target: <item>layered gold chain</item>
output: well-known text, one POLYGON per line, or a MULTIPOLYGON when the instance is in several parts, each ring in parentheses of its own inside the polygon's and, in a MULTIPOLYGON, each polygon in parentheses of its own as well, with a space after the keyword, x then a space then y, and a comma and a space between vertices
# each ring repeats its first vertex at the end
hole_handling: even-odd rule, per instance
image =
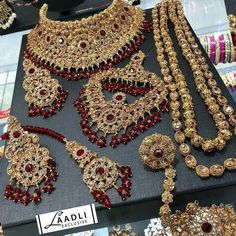
POLYGON ((226 146, 226 142, 231 139, 230 125, 234 127, 234 133, 236 133, 236 118, 233 107, 229 106, 227 99, 223 96, 219 87, 211 72, 201 51, 199 48, 184 16, 182 6, 180 0, 166 0, 157 5, 153 10, 153 23, 155 44, 157 48, 157 59, 160 65, 164 80, 168 85, 171 100, 170 105, 172 112, 172 126, 175 132, 175 141, 180 144, 179 149, 180 153, 185 157, 185 162, 188 167, 195 170, 200 177, 219 176, 223 174, 225 169, 230 170, 236 169, 236 158, 230 158, 224 161, 224 165, 219 164, 215 164, 210 167, 198 164, 196 158, 192 155, 190 146, 185 142, 186 138, 190 139, 193 146, 201 148, 206 152, 210 152, 216 149, 221 150, 226 146), (175 49, 169 33, 168 24, 168 20, 173 23, 176 37, 179 45, 186 60, 190 66, 193 74, 193 78, 198 91, 214 121, 218 133, 216 138, 212 139, 202 137, 198 132, 194 109, 193 99, 188 88, 184 74, 180 68, 175 49), (183 123, 181 120, 181 109, 183 110, 182 117, 183 123), (179 101, 180 97, 181 103, 179 101))

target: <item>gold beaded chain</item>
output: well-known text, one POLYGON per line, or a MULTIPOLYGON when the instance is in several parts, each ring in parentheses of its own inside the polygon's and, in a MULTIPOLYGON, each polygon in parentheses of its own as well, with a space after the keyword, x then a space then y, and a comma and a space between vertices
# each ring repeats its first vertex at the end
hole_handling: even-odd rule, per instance
POLYGON ((210 167, 198 164, 196 158, 190 154, 191 150, 190 146, 185 143, 186 138, 190 138, 192 146, 201 147, 206 152, 210 152, 215 149, 222 150, 226 145, 226 141, 230 140, 232 135, 229 129, 231 124, 234 128, 234 132, 236 135, 236 117, 234 114, 234 109, 229 105, 227 100, 221 93, 221 91, 213 77, 213 73, 211 72, 199 48, 184 16, 182 6, 180 0, 164 0, 153 9, 153 23, 155 44, 157 48, 157 59, 160 65, 164 80, 169 88, 171 101, 170 106, 172 110, 172 126, 175 132, 175 139, 179 145, 179 151, 185 158, 185 162, 188 167, 195 170, 198 175, 203 178, 211 176, 221 176, 225 170, 236 170, 236 158, 229 158, 225 160, 224 165, 215 164, 210 167), (215 139, 208 139, 204 138, 198 134, 193 103, 184 75, 180 68, 176 53, 169 33, 168 24, 168 19, 173 23, 176 36, 183 53, 192 70, 195 83, 198 91, 208 108, 209 113, 212 115, 218 134, 215 139), (184 124, 180 119, 181 115, 179 97, 181 98, 184 124))

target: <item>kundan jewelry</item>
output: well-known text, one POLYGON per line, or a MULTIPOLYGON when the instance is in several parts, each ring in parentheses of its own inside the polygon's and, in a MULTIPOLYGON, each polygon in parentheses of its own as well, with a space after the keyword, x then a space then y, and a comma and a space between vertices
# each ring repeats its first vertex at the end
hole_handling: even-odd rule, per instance
POLYGON ((88 78, 94 73, 102 70, 106 70, 114 64, 119 62, 129 55, 134 51, 138 50, 144 39, 143 31, 150 32, 150 24, 146 22, 144 16, 145 14, 143 10, 128 4, 127 1, 119 0, 114 0, 112 4, 106 9, 98 14, 81 20, 63 22, 50 20, 46 16, 48 6, 44 4, 40 11, 40 17, 39 24, 32 30, 28 36, 28 43, 25 51, 24 56, 33 62, 36 66, 47 70, 52 73, 70 80, 76 80, 82 78, 88 78))
POLYGON ((236 218, 236 215, 232 206, 228 205, 220 204, 219 206, 213 205, 209 207, 201 207, 197 201, 188 204, 184 212, 177 212, 166 219, 166 225, 161 224, 161 219, 152 219, 151 222, 145 230, 145 236, 194 236, 234 236, 236 231, 236 226, 235 222, 236 218))
POLYGON ((26 205, 30 202, 38 203, 41 198, 41 192, 51 193, 54 189, 54 187, 51 182, 56 180, 58 175, 55 169, 56 164, 49 155, 48 149, 40 146, 38 135, 32 133, 44 134, 52 137, 65 144, 68 152, 83 170, 83 180, 88 187, 93 196, 95 201, 101 203, 107 208, 111 208, 111 202, 106 192, 109 188, 115 188, 122 199, 123 200, 131 196, 131 188, 132 184, 130 178, 132 175, 131 167, 127 166, 122 166, 110 160, 106 157, 98 158, 97 153, 91 151, 76 141, 69 141, 62 135, 54 131, 45 128, 30 126, 29 125, 21 126, 16 117, 10 116, 8 120, 8 132, 2 135, 1 136, 1 140, 9 138, 10 139, 5 153, 9 161, 7 172, 10 177, 10 184, 6 186, 5 197, 10 200, 26 205), (34 194, 29 194, 29 187, 35 186, 34 194), (44 180, 44 186, 41 191, 39 186, 44 180), (120 177, 120 186, 115 185, 120 177), (21 186, 25 188, 25 192, 20 189, 21 186))
POLYGON ((200 207, 197 202, 189 203, 183 213, 178 211, 174 214, 171 214, 171 210, 170 205, 173 201, 173 194, 170 192, 174 190, 175 184, 174 179, 176 175, 176 171, 172 165, 176 153, 176 149, 171 139, 167 136, 156 133, 145 138, 142 142, 139 151, 142 160, 144 164, 155 170, 164 169, 166 178, 163 184, 164 192, 163 190, 162 199, 163 205, 160 209, 159 213, 161 218, 155 221, 153 225, 149 226, 149 229, 145 230, 145 235, 148 236, 197 236, 215 236, 220 235, 222 236, 235 235, 236 229, 236 215, 232 206, 222 204, 218 206, 204 207, 200 207))
POLYGON ((221 150, 226 146, 226 142, 231 139, 232 134, 230 130, 231 125, 234 129, 234 133, 236 133, 236 118, 233 107, 229 106, 227 99, 222 95, 221 91, 213 77, 213 73, 209 69, 189 27, 183 13, 181 2, 177 0, 164 1, 153 9, 153 23, 155 43, 157 48, 157 59, 160 65, 164 80, 168 86, 170 93, 170 106, 172 110, 172 126, 175 131, 175 141, 180 144, 179 149, 180 153, 185 157, 185 162, 188 167, 195 170, 199 176, 205 178, 211 176, 219 176, 223 174, 225 170, 236 170, 236 158, 229 158, 225 160, 224 165, 218 164, 214 164, 209 168, 203 165, 198 164, 196 158, 190 154, 191 150, 189 145, 185 143, 185 139, 189 138, 193 146, 201 148, 206 152, 210 152, 216 149, 221 150), (198 91, 208 108, 209 113, 211 114, 216 126, 218 133, 216 139, 210 139, 202 137, 197 131, 197 125, 195 115, 193 102, 183 73, 180 68, 176 53, 171 39, 169 34, 169 30, 167 24, 169 19, 174 25, 175 33, 183 54, 191 67, 196 85, 198 91), (181 98, 183 111, 182 118, 184 122, 181 121, 181 103, 177 100, 181 98))
POLYGON ((46 147, 41 147, 39 143, 39 138, 37 134, 33 134, 28 132, 23 129, 16 118, 11 115, 8 119, 8 133, 3 137, 9 137, 8 147, 6 147, 5 154, 8 159, 9 164, 7 170, 8 175, 10 176, 10 184, 6 186, 5 193, 4 195, 7 199, 22 203, 22 204, 26 205, 31 202, 39 203, 41 199, 41 192, 50 193, 54 190, 54 186, 51 182, 55 181, 58 175, 55 169, 55 163, 53 159, 49 156, 49 151, 46 147), (40 184, 44 181, 44 187, 40 190, 40 184), (30 186, 35 188, 32 194, 30 192, 30 186))
POLYGON ((28 115, 31 116, 41 116, 44 118, 50 117, 63 107, 63 104, 68 96, 68 92, 63 90, 59 83, 56 79, 52 79, 49 72, 45 69, 37 68, 29 59, 25 59, 23 63, 25 74, 23 83, 23 87, 26 91, 25 100, 29 104, 29 108, 28 115))
POLYGON ((113 135, 110 139, 109 144, 114 147, 121 143, 126 144, 132 139, 138 136, 139 132, 143 132, 161 120, 161 118, 159 110, 164 112, 168 111, 166 96, 168 92, 163 81, 158 78, 155 74, 144 70, 142 65, 145 55, 140 50, 140 52, 132 56, 131 62, 125 68, 112 68, 105 72, 101 72, 94 75, 84 87, 81 91, 78 98, 75 100, 74 104, 81 117, 80 125, 84 134, 88 136, 89 141, 96 143, 100 147, 105 147, 107 143, 106 135, 113 135), (143 96, 130 104, 126 102, 126 93, 136 96, 141 95, 143 96), (105 100, 104 90, 116 92, 111 100, 105 100), (98 131, 104 134, 99 137, 98 131), (96 125, 96 129, 92 127, 96 125))
POLYGON ((174 179, 176 175, 176 172, 172 165, 175 158, 176 150, 175 146, 170 138, 167 136, 156 133, 155 134, 148 136, 143 140, 139 149, 140 156, 144 164, 153 170, 157 170, 164 169, 166 178, 163 185, 164 191, 162 195, 162 199, 163 205, 160 209, 160 216, 163 217, 170 214, 171 210, 169 205, 173 202, 173 196, 171 193, 175 186, 174 179))
POLYGON ((2 29, 6 29, 10 27, 16 17, 16 15, 13 11, 11 7, 9 2, 6 0, 0 0, 0 28, 2 29))

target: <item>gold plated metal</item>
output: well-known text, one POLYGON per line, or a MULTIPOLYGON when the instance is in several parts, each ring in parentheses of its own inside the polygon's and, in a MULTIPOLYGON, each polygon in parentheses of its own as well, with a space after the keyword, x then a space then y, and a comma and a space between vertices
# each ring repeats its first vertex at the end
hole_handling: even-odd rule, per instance
POLYGON ((164 80, 168 87, 170 94, 172 114, 172 126, 175 132, 175 141, 180 144, 179 151, 185 158, 185 162, 188 167, 195 170, 198 176, 205 178, 212 176, 216 177, 222 175, 225 170, 234 170, 236 158, 228 158, 223 165, 215 164, 209 167, 198 164, 196 157, 192 156, 190 146, 185 143, 186 138, 190 138, 191 145, 201 149, 205 152, 211 152, 215 150, 223 150, 232 136, 231 125, 235 132, 235 124, 236 126, 234 111, 233 107, 229 105, 227 99, 222 95, 221 91, 213 77, 213 73, 209 69, 203 56, 197 45, 183 13, 183 8, 179 0, 166 0, 157 5, 153 10, 153 25, 155 42, 157 49, 157 59, 160 65, 164 80), (200 135, 197 130, 197 124, 195 116, 193 100, 187 85, 184 74, 178 65, 179 64, 172 40, 169 34, 168 21, 172 21, 174 28, 176 37, 183 54, 190 66, 192 71, 197 90, 202 98, 208 109, 209 113, 214 120, 217 131, 217 137, 212 139, 206 138, 200 135), (180 97, 183 111, 181 114, 181 106, 177 102, 180 97), (183 121, 179 118, 183 118, 183 121))

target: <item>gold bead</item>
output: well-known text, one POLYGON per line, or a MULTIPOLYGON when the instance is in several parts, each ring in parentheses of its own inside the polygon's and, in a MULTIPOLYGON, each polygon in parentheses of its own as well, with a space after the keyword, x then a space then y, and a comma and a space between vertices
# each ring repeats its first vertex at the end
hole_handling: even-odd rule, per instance
POLYGON ((205 178, 209 177, 210 173, 209 169, 205 166, 203 165, 199 165, 196 167, 196 171, 197 175, 198 175, 203 178, 205 178))
POLYGON ((213 150, 215 146, 214 145, 214 141, 210 140, 205 140, 202 144, 202 148, 205 152, 209 152, 213 151, 213 150))
POLYGON ((234 111, 233 107, 229 105, 224 105, 223 108, 224 113, 229 116, 232 115, 233 115, 234 111))
POLYGON ((225 129, 219 131, 219 136, 221 136, 225 141, 226 139, 226 141, 231 139, 232 134, 229 130, 225 129))
POLYGON ((178 131, 182 128, 182 124, 180 120, 173 120, 172 124, 172 128, 176 131, 178 131))
POLYGON ((229 118, 229 123, 233 126, 235 127, 236 125, 236 115, 231 115, 229 118))
POLYGON ((222 150, 225 146, 226 144, 225 140, 224 140, 220 137, 218 137, 214 139, 215 146, 218 150, 222 150))
POLYGON ((184 131, 185 136, 189 138, 193 138, 194 137, 196 133, 196 129, 194 128, 186 128, 184 131))
POLYGON ((185 156, 189 155, 191 150, 190 149, 189 145, 185 143, 183 143, 179 146, 179 150, 181 154, 181 155, 185 156))
POLYGON ((179 97, 179 95, 177 91, 173 92, 170 92, 170 99, 174 101, 178 99, 179 97))
POLYGON ((227 104, 227 99, 222 95, 218 96, 217 99, 218 103, 222 106, 226 104, 227 104))
POLYGON ((173 120, 179 119, 181 115, 180 112, 181 111, 174 110, 171 112, 171 116, 173 120))
POLYGON ((163 204, 165 205, 161 206, 159 212, 160 216, 164 216, 169 215, 171 214, 171 210, 169 205, 167 204, 163 204))
POLYGON ((195 128, 197 126, 196 121, 195 119, 186 119, 185 124, 186 127, 191 128, 195 128))
POLYGON ((177 143, 182 144, 185 140, 185 136, 183 132, 179 131, 178 131, 176 132, 175 133, 175 139, 177 143))
POLYGON ((180 106, 180 103, 177 101, 171 101, 170 104, 171 109, 174 110, 178 110, 180 106))
POLYGON ((224 163, 224 167, 229 170, 236 170, 236 158, 229 158, 225 160, 224 163))
POLYGON ((192 169, 195 169, 197 165, 197 161, 195 157, 192 155, 187 155, 185 158, 185 162, 188 167, 192 169))
POLYGON ((224 167, 222 165, 214 164, 216 165, 212 165, 209 170, 211 175, 215 177, 221 176, 224 172, 224 167))
POLYGON ((205 141, 204 140, 201 136, 197 135, 193 135, 195 136, 191 139, 191 144, 195 146, 195 147, 199 147, 203 145, 201 144, 205 141))
POLYGON ((169 204, 173 202, 173 195, 168 191, 164 191, 164 193, 162 195, 162 200, 165 204, 169 204))

